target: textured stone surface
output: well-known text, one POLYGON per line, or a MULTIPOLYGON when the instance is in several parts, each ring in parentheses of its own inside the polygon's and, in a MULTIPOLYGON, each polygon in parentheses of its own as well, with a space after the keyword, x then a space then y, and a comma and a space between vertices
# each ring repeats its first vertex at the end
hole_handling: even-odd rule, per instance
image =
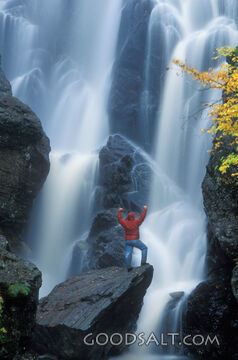
POLYGON ((19 240, 21 232, 26 224, 33 201, 44 182, 49 170, 49 150, 50 152, 49 140, 46 136, 42 128, 40 121, 29 107, 11 95, 10 86, 0 69, 0 234, 6 235, 12 249, 16 250, 19 246, 19 240))
POLYGON ((238 328, 237 305, 230 286, 229 276, 224 276, 219 279, 215 278, 201 283, 196 288, 189 297, 185 310, 186 315, 183 326, 184 331, 184 335, 191 334, 194 336, 197 334, 204 336, 206 338, 209 334, 212 339, 216 335, 220 345, 219 347, 217 343, 192 347, 188 347, 187 350, 197 355, 199 359, 205 360, 226 358, 233 359, 237 359, 238 349, 238 328))
POLYGON ((11 86, 4 73, 1 68, 1 55, 0 57, 0 96, 3 95, 10 95, 12 94, 11 87, 11 86))
POLYGON ((231 283, 232 287, 232 290, 235 297, 238 303, 238 265, 236 265, 233 270, 232 275, 231 283))
POLYGON ((93 337, 102 332, 109 335, 118 332, 122 334, 135 330, 137 321, 142 305, 145 293, 152 280, 153 268, 150 264, 135 268, 129 272, 125 268, 113 267, 99 270, 95 270, 73 277, 55 287, 49 295, 41 300, 38 308, 34 342, 37 351, 41 354, 47 353, 58 356, 62 359, 73 359, 77 360, 96 359, 94 360, 106 359, 110 355, 118 354, 124 349, 125 345, 113 346, 109 343, 104 346, 88 346, 83 343, 83 339, 88 333, 93 333, 93 337))
POLYGON ((148 201, 152 172, 152 168, 146 154, 124 137, 120 135, 116 134, 109 136, 106 146, 103 146, 99 154, 99 184, 96 195, 95 203, 97 204, 96 215, 93 221, 86 243, 79 243, 74 249, 71 275, 76 274, 77 268, 76 263, 83 263, 83 271, 111 266, 125 266, 125 245, 124 232, 122 228, 118 223, 117 214, 119 206, 125 208, 124 215, 125 217, 129 211, 134 211, 138 217, 148 201), (82 252, 88 253, 82 262, 82 252))
POLYGON ((35 318, 38 301, 38 294, 41 283, 41 273, 32 263, 23 260, 14 254, 8 251, 8 245, 6 245, 6 240, 1 236, 0 243, 0 295, 3 299, 3 312, 0 325, 6 329, 6 340, 3 340, 0 344, 0 358, 4 360, 12 360, 14 355, 31 346, 31 340, 32 330, 35 324, 35 318), (29 291, 28 295, 24 295, 10 296, 8 290, 10 285, 14 285, 20 283, 29 288, 29 291))
POLYGON ((90 246, 89 255, 88 253, 89 262, 87 265, 89 269, 103 268, 111 266, 125 266, 125 247, 124 232, 122 228, 118 223, 117 218, 117 209, 101 212, 96 216, 93 222, 89 236, 87 241, 90 246))
POLYGON ((152 172, 151 165, 143 152, 137 147, 131 143, 124 137, 116 134, 109 137, 107 143, 101 150, 99 156, 100 162, 99 166, 100 180, 99 184, 101 193, 99 193, 104 209, 115 208, 121 206, 126 209, 140 213, 147 202, 149 194, 152 172))

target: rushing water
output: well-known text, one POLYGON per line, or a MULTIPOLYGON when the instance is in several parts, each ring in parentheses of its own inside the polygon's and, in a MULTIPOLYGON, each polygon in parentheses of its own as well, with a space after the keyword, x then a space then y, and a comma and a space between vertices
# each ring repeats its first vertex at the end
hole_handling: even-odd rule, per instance
MULTIPOLYGON (((98 162, 95 150, 103 143, 108 133, 107 105, 123 0, 0 0, 0 52, 3 56, 3 67, 12 85, 14 94, 32 107, 42 121, 52 146, 51 170, 33 217, 34 239, 36 250, 34 260, 43 272, 44 285, 41 294, 45 295, 58 282, 65 279, 73 246, 76 241, 84 238, 91 219, 92 198, 97 171, 98 162)), ((172 332, 180 330, 181 311, 187 295, 204 278, 204 264, 206 249, 206 221, 202 207, 201 185, 209 155, 206 151, 212 146, 208 136, 201 133, 200 128, 208 128, 210 124, 206 110, 201 111, 202 104, 215 100, 221 95, 203 89, 187 76, 180 74, 171 63, 172 58, 178 58, 202 70, 217 66, 212 57, 216 48, 225 45, 237 45, 238 0, 155 0, 148 27, 147 50, 144 73, 143 96, 141 100, 141 122, 139 131, 146 131, 146 142, 155 141, 154 175, 149 206, 149 214, 142 228, 142 240, 149 246, 148 261, 153 264, 155 271, 152 285, 148 291, 138 324, 138 331, 148 334, 153 331, 158 334, 165 330, 165 310, 171 298, 169 293, 182 290, 185 294, 178 302, 170 316, 172 332), (149 128, 152 115, 150 109, 150 93, 158 76, 154 73, 167 67, 167 72, 159 80, 156 93, 158 108, 156 120, 157 127, 154 140, 149 138, 149 128)), ((124 360, 144 359, 148 360, 159 359, 161 350, 150 347, 139 347, 134 345, 128 354, 121 356, 124 360)), ((171 356, 162 358, 170 360, 180 358, 171 356)), ((139 261, 139 255, 136 251, 135 264, 139 261)), ((169 354, 173 354, 174 349, 169 347, 169 354)))
POLYGON ((52 0, 9 0, 0 2, 0 51, 3 55, 3 67, 12 85, 14 95, 32 107, 42 121, 52 147, 50 174, 45 185, 40 201, 33 216, 33 230, 29 233, 36 249, 32 259, 43 273, 43 285, 40 295, 46 295, 55 284, 65 279, 69 265, 72 251, 71 244, 82 238, 91 221, 91 203, 97 171, 98 156, 95 151, 108 136, 108 120, 106 108, 111 79, 111 71, 114 59, 120 20, 121 0, 82 0, 78 1, 52 0))
MULTIPOLYGON (((203 104, 217 100, 222 96, 219 92, 205 90, 186 75, 182 75, 171 63, 171 59, 180 59, 202 71, 217 65, 213 58, 216 48, 227 45, 236 46, 238 38, 237 24, 238 14, 238 3, 233 1, 190 1, 158 0, 151 14, 148 37, 148 50, 146 62, 146 86, 148 87, 153 78, 151 71, 157 50, 154 44, 159 29, 166 40, 162 42, 163 56, 158 66, 162 63, 169 68, 162 85, 163 93, 158 102, 159 108, 157 119, 157 128, 155 156, 155 174, 151 192, 150 213, 142 229, 142 239, 148 246, 148 261, 154 265, 154 278, 146 296, 138 324, 137 334, 143 332, 146 340, 153 331, 160 342, 162 332, 165 337, 168 332, 179 333, 181 339, 181 313, 188 294, 204 278, 204 265, 206 250, 206 221, 202 204, 201 183, 205 174, 205 169, 209 156, 207 150, 211 148, 211 140, 199 129, 204 128, 208 129, 211 123, 207 115, 207 110, 203 110, 203 104), (185 295, 176 302, 171 299, 170 292, 183 291, 185 295)), ((154 346, 153 340, 149 346, 133 345, 128 353, 119 358, 127 360, 144 359, 150 360, 157 359, 171 360, 182 358, 171 354, 183 353, 182 347, 178 350, 172 346, 154 346), (164 352, 171 355, 165 357, 164 352)), ((137 252, 137 264, 141 255, 137 252)))

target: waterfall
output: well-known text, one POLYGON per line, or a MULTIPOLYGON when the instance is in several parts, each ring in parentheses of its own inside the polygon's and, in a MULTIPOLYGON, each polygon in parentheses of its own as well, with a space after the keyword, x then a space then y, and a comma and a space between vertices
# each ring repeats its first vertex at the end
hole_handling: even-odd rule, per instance
POLYGON ((46 295, 55 284, 65 279, 70 262, 74 242, 82 238, 91 221, 92 199, 97 174, 98 162, 96 151, 108 135, 108 118, 106 109, 111 80, 111 71, 114 60, 120 20, 121 0, 70 0, 31 0, 0 1, 0 52, 3 56, 3 67, 12 85, 13 94, 29 105, 41 119, 44 128, 50 139, 52 148, 50 173, 34 213, 29 238, 36 250, 32 259, 43 273, 43 285, 40 295, 46 295))
MULTIPOLYGON (((51 142, 51 171, 33 213, 29 237, 35 250, 31 258, 43 273, 43 285, 40 295, 46 295, 55 284, 65 279, 70 263, 74 244, 85 240, 92 216, 95 184, 97 178, 98 162, 97 151, 109 133, 107 108, 113 73, 112 68, 115 59, 123 0, 0 0, 0 52, 2 56, 4 70, 12 85, 13 94, 29 105, 38 115, 51 142)), ((188 76, 180 73, 172 63, 172 58, 177 58, 203 71, 218 64, 213 58, 216 48, 227 45, 237 46, 238 0, 153 0, 154 7, 151 14, 144 8, 145 15, 150 14, 145 58, 139 63, 144 64, 144 74, 136 74, 130 81, 144 81, 140 89, 139 123, 135 127, 148 144, 154 144, 152 165, 154 172, 149 203, 149 213, 141 231, 141 237, 148 247, 148 260, 154 267, 154 276, 152 284, 147 293, 138 324, 138 333, 143 332, 148 336, 152 331, 157 335, 166 330, 165 317, 170 319, 172 331, 179 331, 181 327, 181 314, 185 300, 198 283, 204 279, 204 269, 206 250, 206 222, 202 202, 201 185, 209 155, 207 151, 212 145, 208 135, 200 132, 201 127, 208 129, 211 123, 202 104, 214 101, 222 95, 218 92, 204 90, 188 76), (184 296, 179 299, 169 314, 171 294, 176 291, 184 291, 184 296)), ((133 345, 127 354, 119 358, 127 360, 179 359, 173 347, 169 347, 165 358, 160 348, 133 345)), ((123 83, 116 87, 116 95, 120 98, 118 92, 123 91, 126 99, 136 98, 137 107, 136 85, 127 90, 123 83)), ((130 38, 130 46, 137 50, 137 39, 130 38)), ((130 55, 138 52, 129 53, 129 66, 136 60, 130 55)), ((137 250, 134 264, 138 264, 140 254, 137 250)), ((125 69, 128 60, 125 55, 122 62, 125 69)), ((117 120, 116 129, 120 129, 121 123, 117 120)), ((125 36, 127 29, 122 29, 125 36)))
MULTIPOLYGON (((209 156, 208 150, 213 146, 208 135, 201 132, 201 128, 209 129, 211 122, 208 117, 208 110, 203 108, 203 104, 216 101, 221 98, 221 92, 212 90, 205 90, 188 76, 180 73, 172 64, 172 59, 180 59, 200 70, 206 70, 210 67, 217 67, 217 62, 211 58, 215 56, 216 48, 227 45, 236 46, 238 37, 237 23, 238 17, 237 2, 232 1, 183 0, 177 1, 156 0, 150 19, 148 41, 148 50, 146 62, 146 87, 149 89, 155 67, 155 40, 161 39, 161 33, 165 40, 160 41, 163 57, 157 56, 157 69, 162 65, 169 69, 160 88, 164 91, 158 100, 157 123, 154 176, 149 207, 150 212, 142 229, 142 240, 148 245, 148 262, 154 265, 154 276, 152 284, 147 293, 138 323, 137 333, 143 333, 146 340, 153 331, 160 342, 162 332, 165 337, 168 332, 178 333, 182 339, 181 318, 183 306, 189 294, 204 278, 206 247, 206 220, 203 208, 201 186, 209 156), (185 293, 176 303, 169 294, 178 291, 185 293)), ((159 359, 183 359, 183 349, 170 345, 156 347, 153 343, 149 346, 140 346, 136 343, 131 347, 129 353, 119 358, 127 360, 144 359, 150 360, 159 359)), ((148 114, 149 102, 143 102, 144 112, 148 114)), ((134 263, 139 261, 139 253, 134 263)), ((144 118, 147 125, 150 119, 144 118)))

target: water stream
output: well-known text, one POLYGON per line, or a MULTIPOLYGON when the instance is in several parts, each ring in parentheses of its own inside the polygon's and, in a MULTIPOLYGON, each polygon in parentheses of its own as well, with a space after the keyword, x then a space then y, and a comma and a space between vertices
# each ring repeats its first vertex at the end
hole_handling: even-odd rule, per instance
MULTIPOLYGON (((92 198, 98 165, 96 149, 104 143, 109 131, 107 109, 107 103, 109 95, 123 0, 0 0, 0 52, 3 57, 3 68, 12 85, 14 95, 32 107, 40 118, 52 145, 51 170, 37 207, 34 221, 36 250, 33 259, 43 273, 44 285, 40 294, 45 296, 54 285, 65 278, 74 242, 84 237, 91 219, 92 198)), ((180 74, 170 61, 177 58, 202 70, 217 66, 212 57, 216 48, 226 45, 237 45, 238 0, 155 0, 148 27, 147 46, 144 74, 144 96, 141 101, 142 118, 139 131, 145 131, 148 140, 151 116, 149 92, 153 85, 157 70, 167 68, 166 74, 160 78, 158 89, 154 158, 154 178, 152 182, 148 216, 141 230, 142 239, 149 247, 148 260, 154 267, 154 276, 152 284, 147 293, 138 324, 138 331, 148 335, 153 331, 159 335, 165 328, 165 311, 171 298, 170 292, 183 291, 185 295, 177 302, 172 318, 171 327, 178 332, 181 325, 181 310, 186 297, 204 277, 204 263, 206 251, 206 222, 202 202, 201 185, 209 155, 206 151, 211 148, 211 141, 207 135, 201 133, 200 128, 208 128, 210 124, 206 110, 202 110, 202 104, 219 98, 220 94, 204 90, 187 76, 180 74)), ((139 346, 131 346, 130 352, 119 358, 128 360, 180 359, 169 346, 168 356, 164 356, 160 348, 139 346)), ((140 254, 136 251, 134 265, 138 263, 140 254)))

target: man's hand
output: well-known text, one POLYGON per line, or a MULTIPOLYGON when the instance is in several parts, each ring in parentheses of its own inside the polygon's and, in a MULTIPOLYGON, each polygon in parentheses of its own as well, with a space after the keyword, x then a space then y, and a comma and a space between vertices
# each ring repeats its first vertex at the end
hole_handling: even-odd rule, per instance
POLYGON ((124 209, 123 208, 119 208, 119 211, 123 211, 124 209))

